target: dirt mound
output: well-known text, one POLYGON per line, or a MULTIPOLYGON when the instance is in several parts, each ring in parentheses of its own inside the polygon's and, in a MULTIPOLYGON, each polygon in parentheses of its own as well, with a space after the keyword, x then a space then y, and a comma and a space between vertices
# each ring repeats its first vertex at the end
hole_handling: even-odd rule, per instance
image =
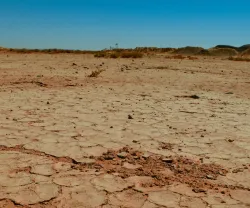
POLYGON ((238 50, 238 47, 233 46, 229 45, 218 45, 213 48, 229 48, 233 49, 238 50))
POLYGON ((238 48, 239 53, 240 52, 243 52, 248 49, 250 49, 250 44, 245 44, 247 45, 244 45, 238 48))
POLYGON ((194 55, 198 54, 203 50, 205 49, 201 47, 196 47, 186 46, 188 47, 179 48, 173 51, 173 53, 177 54, 186 55, 194 55))
POLYGON ((185 183, 191 186, 195 190, 200 190, 215 189, 219 188, 216 184, 208 182, 210 180, 214 180, 220 175, 224 175, 228 172, 220 166, 215 164, 203 164, 201 160, 197 161, 189 158, 183 157, 171 157, 165 158, 161 156, 155 155, 148 155, 132 149, 128 147, 125 147, 117 151, 110 150, 102 156, 97 158, 96 159, 95 168, 98 164, 101 169, 108 173, 114 173, 119 174, 123 178, 128 178, 132 176, 144 176, 151 177, 154 181, 148 184, 144 184, 143 183, 144 187, 151 186, 164 186, 167 184, 171 184, 174 182, 180 182, 185 183))
POLYGON ((240 54, 240 56, 245 57, 250 57, 250 48, 247 49, 240 54))
POLYGON ((202 55, 207 56, 211 55, 209 51, 210 50, 204 49, 202 50, 198 53, 196 54, 198 55, 202 55))
POLYGON ((234 50, 236 49, 228 48, 212 48, 208 50, 210 55, 215 56, 234 56, 238 55, 238 51, 234 50))
POLYGON ((242 52, 250 48, 250 44, 245 44, 247 45, 243 45, 239 47, 237 47, 229 45, 218 45, 213 48, 223 49, 226 48, 234 49, 239 52, 242 52))

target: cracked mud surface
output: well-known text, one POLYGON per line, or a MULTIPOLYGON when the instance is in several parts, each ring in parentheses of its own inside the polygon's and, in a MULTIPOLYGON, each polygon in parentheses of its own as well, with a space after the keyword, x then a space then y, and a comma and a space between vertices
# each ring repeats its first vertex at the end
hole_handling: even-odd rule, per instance
POLYGON ((165 207, 170 208, 250 208, 250 93, 249 89, 250 77, 249 64, 209 58, 194 60, 170 60, 160 56, 135 60, 130 59, 126 60, 97 59, 87 55, 0 54, 0 107, 0 208, 89 208, 93 207, 112 208, 116 207, 155 208, 165 207), (87 77, 91 72, 98 69, 104 70, 97 79, 87 77))

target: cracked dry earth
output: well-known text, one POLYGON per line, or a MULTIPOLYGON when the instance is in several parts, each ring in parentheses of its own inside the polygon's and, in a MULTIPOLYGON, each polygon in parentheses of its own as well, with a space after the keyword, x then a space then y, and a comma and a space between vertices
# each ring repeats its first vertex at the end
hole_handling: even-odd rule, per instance
POLYGON ((0 55, 0 173, 0 208, 90 208, 94 207, 111 208, 119 207, 136 208, 250 208, 250 90, 250 65, 246 62, 233 62, 225 60, 201 57, 197 60, 169 60, 160 55, 135 60, 129 59, 124 60, 98 59, 90 55, 1 54, 0 55), (105 70, 96 78, 87 77, 93 70, 105 70))

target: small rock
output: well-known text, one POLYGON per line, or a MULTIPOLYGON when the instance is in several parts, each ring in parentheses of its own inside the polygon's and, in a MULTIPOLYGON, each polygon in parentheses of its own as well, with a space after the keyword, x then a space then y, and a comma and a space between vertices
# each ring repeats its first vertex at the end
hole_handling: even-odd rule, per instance
POLYGON ((197 99, 201 98, 200 97, 196 95, 191 95, 190 98, 197 99))
POLYGON ((228 143, 229 141, 230 143, 235 141, 232 139, 228 139, 228 143))
POLYGON ((141 156, 145 159, 146 159, 150 157, 151 155, 149 153, 145 153, 141 156))
POLYGON ((195 188, 191 190, 196 193, 201 193, 204 192, 202 193, 207 192, 203 189, 199 188, 195 188))
POLYGON ((134 143, 138 143, 138 141, 136 140, 131 141, 134 143))
POLYGON ((211 175, 207 175, 206 178, 209 179, 213 180, 215 178, 211 175))
POLYGON ((226 175, 223 171, 219 171, 219 173, 221 176, 225 176, 226 175))
POLYGON ((162 161, 168 163, 172 163, 173 161, 173 159, 169 158, 163 158, 162 161))
POLYGON ((105 155, 104 158, 106 160, 113 160, 114 158, 115 157, 111 154, 107 154, 109 155, 105 155))
POLYGON ((132 119, 134 118, 130 115, 128 115, 128 119, 132 119))
POLYGON ((122 152, 117 154, 118 157, 123 159, 127 157, 127 153, 126 152, 122 152))

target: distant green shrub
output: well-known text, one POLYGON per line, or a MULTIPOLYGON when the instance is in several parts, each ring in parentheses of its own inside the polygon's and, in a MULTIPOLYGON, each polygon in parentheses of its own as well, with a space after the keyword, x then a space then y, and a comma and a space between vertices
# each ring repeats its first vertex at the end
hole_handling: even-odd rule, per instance
POLYGON ((106 57, 107 54, 104 52, 97 52, 99 53, 95 53, 94 56, 94 57, 101 58, 106 57))

